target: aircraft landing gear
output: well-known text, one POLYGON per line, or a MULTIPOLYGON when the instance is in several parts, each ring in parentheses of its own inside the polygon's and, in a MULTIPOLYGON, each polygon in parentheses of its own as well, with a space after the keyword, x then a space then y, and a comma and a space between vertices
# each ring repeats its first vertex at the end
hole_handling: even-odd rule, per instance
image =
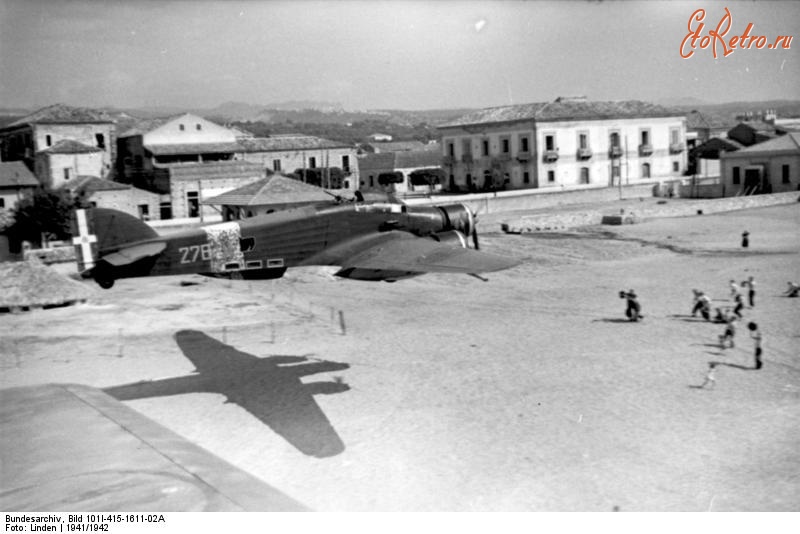
POLYGON ((92 273, 92 276, 94 280, 101 288, 106 289, 113 287, 115 280, 113 276, 108 267, 103 267, 103 263, 95 267, 92 273))

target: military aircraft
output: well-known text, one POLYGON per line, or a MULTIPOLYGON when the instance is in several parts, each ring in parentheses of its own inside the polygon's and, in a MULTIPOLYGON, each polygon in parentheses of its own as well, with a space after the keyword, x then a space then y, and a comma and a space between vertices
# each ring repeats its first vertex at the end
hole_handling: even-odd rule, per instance
POLYGON ((349 279, 390 282, 427 273, 464 273, 486 280, 477 274, 507 269, 520 263, 516 260, 479 251, 475 214, 464 204, 433 206, 410 206, 398 203, 349 201, 309 206, 190 229, 160 237, 150 226, 133 216, 116 210, 97 208, 75 210, 72 223, 78 269, 83 278, 92 278, 103 288, 111 288, 116 279, 145 276, 199 274, 212 276, 251 279, 269 279, 282 277, 288 267, 307 266, 338 266, 337 276, 349 279))

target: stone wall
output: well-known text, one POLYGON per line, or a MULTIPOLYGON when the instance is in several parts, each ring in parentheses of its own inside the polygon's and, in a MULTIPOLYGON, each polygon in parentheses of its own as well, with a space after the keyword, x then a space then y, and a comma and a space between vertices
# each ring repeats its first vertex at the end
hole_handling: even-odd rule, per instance
POLYGON ((599 187, 588 187, 570 190, 534 190, 506 191, 494 193, 485 193, 466 195, 445 195, 426 198, 407 198, 403 200, 408 204, 412 205, 465 203, 472 209, 483 214, 536 209, 555 208, 579 204, 612 201, 621 199, 642 198, 651 198, 657 182, 625 186, 621 188, 599 187))
POLYGON ((714 199, 677 199, 664 200, 650 199, 636 203, 627 202, 621 209, 618 203, 606 207, 600 206, 591 209, 567 210, 561 212, 514 216, 510 214, 508 219, 501 221, 501 230, 511 233, 546 231, 563 231, 585 226, 601 224, 604 218, 612 224, 619 224, 611 220, 616 216, 624 224, 639 222, 651 218, 676 217, 724 212, 798 202, 798 192, 740 197, 733 197, 714 199))

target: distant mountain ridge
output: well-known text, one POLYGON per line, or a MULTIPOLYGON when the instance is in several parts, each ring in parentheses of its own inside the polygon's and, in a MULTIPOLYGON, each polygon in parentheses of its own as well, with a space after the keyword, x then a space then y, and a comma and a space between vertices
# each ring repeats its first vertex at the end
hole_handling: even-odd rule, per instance
MULTIPOLYGON (((382 123, 410 126, 422 124, 433 126, 455 119, 479 108, 467 108, 416 110, 379 109, 369 110, 346 110, 337 102, 299 100, 263 105, 232 101, 226 102, 212 108, 175 107, 171 106, 132 108, 98 107, 122 121, 170 116, 189 112, 224 123, 233 122, 260 122, 268 124, 333 124, 346 125, 358 122, 375 122, 377 127, 382 123)), ((779 118, 800 117, 800 100, 777 100, 712 103, 693 97, 661 99, 659 104, 687 114, 695 110, 735 124, 737 116, 750 112, 757 113, 768 109, 775 110, 779 118)), ((0 108, 0 126, 35 111, 19 108, 0 108)))

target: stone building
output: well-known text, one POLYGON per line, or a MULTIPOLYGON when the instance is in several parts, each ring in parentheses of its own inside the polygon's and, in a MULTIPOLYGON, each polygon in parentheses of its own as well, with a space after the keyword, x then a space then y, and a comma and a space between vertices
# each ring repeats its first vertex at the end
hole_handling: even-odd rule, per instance
POLYGON ((68 184, 63 185, 74 195, 81 195, 93 206, 114 209, 125 212, 144 220, 158 220, 160 216, 160 195, 133 187, 133 186, 91 176, 80 176, 68 184))
MULTIPOLYGON (((112 119, 104 112, 87 108, 79 108, 56 104, 37 111, 0 128, 0 161, 23 161, 30 170, 37 172, 37 178, 43 183, 56 183, 64 179, 67 175, 65 168, 71 169, 72 177, 77 176, 74 172, 83 172, 84 165, 91 167, 92 173, 99 177, 107 177, 112 170, 112 166, 116 156, 115 143, 115 125, 112 119), (74 150, 75 143, 93 149, 91 153, 99 154, 90 158, 81 158, 80 165, 75 164, 74 158, 66 167, 48 165, 36 170, 36 160, 39 153, 64 155, 59 152, 46 152, 58 146, 58 150, 64 150, 67 145, 73 147, 66 150, 74 150), (90 164, 83 159, 92 159, 90 164)), ((79 152, 86 155, 91 152, 79 152)))
POLYGON ((0 162, 0 212, 8 211, 14 208, 17 202, 27 195, 32 193, 34 189, 40 185, 39 181, 35 177, 21 161, 12 161, 10 162, 0 162))
POLYGON ((188 113, 177 116, 139 121, 131 128, 120 134, 118 140, 119 157, 117 163, 118 180, 133 184, 141 188, 150 189, 153 178, 163 170, 165 165, 179 163, 198 163, 234 160, 234 154, 238 147, 237 142, 238 133, 198 116, 188 113))
POLYGON ((52 188, 57 188, 70 183, 80 176, 93 176, 98 178, 107 174, 105 159, 103 150, 98 147, 86 145, 71 139, 63 139, 48 148, 36 153, 34 166, 36 174, 44 184, 52 188))
POLYGON ((198 218, 202 221, 220 220, 220 213, 211 205, 205 204, 204 200, 255 182, 265 177, 266 172, 260 165, 243 161, 223 161, 212 163, 176 164, 166 165, 164 169, 165 173, 159 177, 157 190, 163 193, 160 219, 177 218, 198 218))
POLYGON ((486 109, 474 112, 439 127, 442 136, 443 166, 450 190, 468 191, 506 189, 567 188, 599 187, 680 179, 687 167, 685 116, 663 107, 638 101, 594 102, 579 98, 558 98, 554 102, 517 105, 486 109))
POLYGON ((791 132, 733 152, 726 152, 720 155, 720 175, 722 183, 722 196, 732 196, 765 193, 774 193, 800 190, 800 132, 791 132))
POLYGON ((720 176, 720 166, 719 162, 721 154, 726 153, 734 152, 744 148, 744 145, 734 140, 720 137, 713 137, 689 151, 690 167, 690 171, 695 177, 702 178, 715 178, 720 176))

